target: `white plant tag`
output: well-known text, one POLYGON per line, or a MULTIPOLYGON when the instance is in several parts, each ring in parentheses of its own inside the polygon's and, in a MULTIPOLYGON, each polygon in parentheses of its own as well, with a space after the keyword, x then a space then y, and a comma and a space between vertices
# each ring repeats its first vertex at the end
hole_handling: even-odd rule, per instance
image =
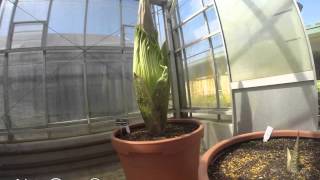
POLYGON ((127 124, 125 127, 127 133, 130 134, 131 133, 130 130, 129 126, 127 124))
POLYGON ((264 134, 263 141, 264 142, 266 142, 270 139, 273 129, 271 126, 267 126, 267 128, 264 134))

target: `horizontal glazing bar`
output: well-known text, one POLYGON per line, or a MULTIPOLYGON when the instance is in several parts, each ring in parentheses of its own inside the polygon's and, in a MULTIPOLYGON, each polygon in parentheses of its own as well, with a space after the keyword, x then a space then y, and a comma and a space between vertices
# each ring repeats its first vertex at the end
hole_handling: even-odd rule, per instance
POLYGON ((123 24, 122 26, 126 27, 130 27, 134 28, 136 26, 132 25, 123 24))
MULTIPOLYGON (((61 51, 70 50, 81 50, 77 47, 73 46, 54 46, 52 47, 36 47, 24 48, 20 48, 4 50, 0 50, 0 54, 15 52, 26 52, 34 51, 53 50, 63 50, 61 51)), ((85 46, 84 49, 88 51, 95 50, 104 50, 109 52, 110 51, 115 51, 121 53, 124 51, 124 52, 128 51, 127 52, 133 51, 133 47, 128 47, 122 48, 118 46, 85 46)))
POLYGON ((179 48, 175 50, 175 54, 176 53, 182 50, 183 49, 184 49, 193 45, 197 43, 207 39, 220 33, 220 31, 217 31, 213 32, 207 35, 193 41, 187 44, 182 47, 179 48))
MULTIPOLYGON (((70 121, 57 122, 49 123, 48 126, 41 126, 26 128, 12 128, 12 131, 17 133, 18 132, 24 133, 26 131, 32 131, 32 130, 36 131, 49 130, 52 128, 60 128, 80 125, 82 124, 86 124, 87 126, 87 119, 80 119, 78 120, 68 120, 70 121)), ((128 113, 128 115, 110 116, 109 116, 90 118, 90 123, 107 122, 114 123, 114 121, 118 118, 126 118, 130 120, 133 119, 141 119, 140 112, 130 112, 132 113, 128 113)), ((6 134, 8 133, 7 130, 0 130, 0 135, 2 134, 6 134)), ((175 111, 171 109, 169 109, 168 112, 168 114, 172 113, 175 111)))
POLYGON ((195 17, 208 9, 213 6, 213 3, 212 3, 210 4, 209 4, 205 6, 201 9, 197 11, 197 12, 190 16, 182 22, 177 25, 177 26, 172 29, 175 30, 182 26, 191 20, 195 17))
POLYGON ((239 89, 250 88, 266 86, 276 85, 292 83, 299 82, 308 81, 312 81, 314 80, 314 76, 313 71, 308 71, 304 72, 289 74, 275 76, 263 78, 248 80, 246 80, 234 82, 231 83, 231 88, 234 89, 239 89))
MULTIPOLYGON (((54 123, 49 123, 48 126, 41 126, 26 128, 12 128, 12 131, 15 132, 22 132, 32 130, 43 130, 53 128, 57 128, 57 127, 61 128, 65 127, 69 127, 73 125, 75 126, 78 125, 83 124, 87 124, 87 119, 80 119, 80 120, 62 121, 64 122, 54 123)), ((122 118, 126 116, 124 116, 112 117, 111 116, 107 117, 91 118, 90 117, 91 123, 105 122, 109 122, 112 123, 118 118, 122 118)), ((130 119, 128 120, 138 118, 141 116, 130 116, 126 118, 130 119)), ((5 130, 0 130, 0 134, 4 134, 8 132, 5 130)))
POLYGON ((232 109, 230 108, 218 108, 220 109, 214 108, 200 108, 192 107, 192 109, 188 109, 188 108, 181 109, 181 112, 185 112, 200 113, 216 114, 227 115, 232 115, 232 109))
POLYGON ((34 20, 36 21, 24 21, 14 22, 12 23, 16 25, 17 24, 46 24, 46 21, 40 21, 34 20))

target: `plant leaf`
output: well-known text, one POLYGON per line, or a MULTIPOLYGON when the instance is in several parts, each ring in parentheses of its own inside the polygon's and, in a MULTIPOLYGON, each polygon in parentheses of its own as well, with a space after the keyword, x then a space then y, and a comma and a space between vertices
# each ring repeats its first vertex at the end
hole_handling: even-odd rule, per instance
POLYGON ((290 150, 288 149, 290 148, 285 149, 288 151, 286 151, 287 153, 287 169, 290 173, 291 171, 291 159, 292 159, 290 150))
POLYGON ((139 21, 135 31, 133 65, 134 83, 138 105, 142 116, 145 122, 147 129, 153 134, 160 134, 164 129, 167 118, 168 103, 170 87, 168 69, 169 52, 166 43, 160 48, 158 41, 158 36, 157 32, 153 26, 152 17, 151 17, 149 0, 141 0, 139 7, 139 21))
POLYGON ((289 152, 291 151, 287 148, 287 170, 290 172, 295 173, 299 172, 299 134, 298 134, 294 147, 293 151, 289 152))

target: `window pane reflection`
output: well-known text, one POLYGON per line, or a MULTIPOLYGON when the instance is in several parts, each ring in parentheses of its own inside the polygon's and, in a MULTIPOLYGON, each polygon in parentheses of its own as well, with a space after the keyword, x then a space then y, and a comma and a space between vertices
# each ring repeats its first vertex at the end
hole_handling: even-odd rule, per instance
POLYGON ((48 110, 49 122, 60 122, 70 120, 77 120, 86 118, 85 112, 84 93, 83 68, 83 56, 79 56, 79 52, 61 52, 48 52, 46 55, 46 60, 48 61, 46 64, 46 78, 47 84, 46 83, 47 94, 48 110))
POLYGON ((304 35, 304 30, 301 24, 299 16, 296 10, 295 1, 287 0, 278 1, 258 0, 260 1, 217 0, 217 2, 226 41, 231 69, 232 80, 237 81, 253 79, 300 72, 311 70, 311 64, 308 49, 304 35), (232 10, 232 16, 229 14, 232 10))
POLYGON ((187 58, 193 56, 198 55, 196 54, 200 54, 205 51, 206 51, 210 48, 209 45, 209 41, 207 40, 202 40, 204 41, 200 41, 200 42, 193 45, 189 47, 187 47, 185 51, 186 51, 186 56, 187 58))
POLYGON ((9 29, 10 21, 13 9, 13 4, 9 2, 1 2, 6 4, 4 4, 4 9, 2 18, 0 22, 0 49, 5 49, 6 47, 7 38, 9 29))
POLYGON ((202 8, 202 5, 201 0, 178 0, 178 5, 180 16, 181 21, 183 21, 189 17, 191 16, 202 8))
POLYGON ((15 22, 22 21, 46 21, 47 17, 48 9, 50 0, 19 0, 18 2, 14 19, 15 22))
POLYGON ((137 22, 138 10, 139 1, 129 0, 122 0, 122 10, 123 24, 130 25, 136 25, 137 22))
POLYGON ((218 86, 220 102, 220 107, 231 107, 231 96, 230 85, 228 68, 224 50, 222 37, 221 34, 219 34, 212 37, 212 43, 214 55, 214 59, 216 67, 218 79, 218 86))
POLYGON ((109 45, 120 46, 120 4, 118 0, 90 0, 88 5, 87 26, 87 31, 86 38, 87 45, 109 45))
POLYGON ((116 115, 120 115, 124 114, 125 106, 123 98, 123 87, 122 70, 121 63, 110 62, 106 61, 101 61, 99 62, 92 62, 88 63, 87 68, 88 82, 88 86, 90 113, 91 117, 108 116, 116 115))
POLYGON ((49 23, 49 27, 47 41, 47 46, 68 46, 83 45, 84 22, 85 8, 85 0, 53 0, 51 13, 49 23))
POLYGON ((17 48, 36 47, 40 47, 42 42, 42 36, 43 28, 43 24, 33 23, 30 23, 26 24, 16 24, 14 27, 14 33, 12 39, 12 48, 17 48))
POLYGON ((204 4, 205 5, 209 5, 213 3, 213 0, 203 0, 204 4))
POLYGON ((212 108, 216 107, 216 97, 215 90, 216 88, 214 82, 213 62, 210 50, 208 49, 209 45, 207 40, 197 44, 192 47, 186 49, 186 54, 191 55, 187 58, 188 74, 189 80, 190 92, 192 107, 212 108))
POLYGON ((186 24, 182 26, 183 33, 184 37, 184 41, 186 45, 187 44, 204 36, 208 34, 208 30, 206 26, 205 21, 203 14, 200 14, 186 24), (195 28, 196 27, 198 28, 195 28))
POLYGON ((45 116, 44 91, 43 90, 44 85, 43 76, 44 71, 43 60, 43 56, 42 52, 29 52, 25 53, 13 53, 9 54, 8 79, 8 90, 9 98, 10 116, 12 124, 12 127, 17 128, 42 126, 46 125, 45 116))
POLYGON ((219 24, 215 11, 213 7, 210 8, 206 10, 206 15, 208 20, 209 30, 210 28, 210 33, 212 33, 218 31, 219 31, 219 24))
POLYGON ((125 26, 124 30, 125 36, 124 35, 125 42, 125 46, 129 47, 133 47, 134 43, 134 36, 135 28, 133 27, 125 26))

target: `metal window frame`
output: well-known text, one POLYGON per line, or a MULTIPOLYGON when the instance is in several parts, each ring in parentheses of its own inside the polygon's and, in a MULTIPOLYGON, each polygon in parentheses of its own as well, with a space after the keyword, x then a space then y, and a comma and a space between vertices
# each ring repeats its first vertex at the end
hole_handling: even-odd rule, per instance
MULTIPOLYGON (((7 131, 8 141, 12 141, 14 137, 14 136, 11 131, 12 127, 12 124, 10 116, 10 112, 8 86, 8 74, 9 70, 8 63, 8 53, 5 53, 5 59, 3 71, 4 85, 3 84, 4 90, 4 121, 6 125, 7 131)), ((13 22, 16 10, 17 1, 15 1, 13 5, 13 9, 12 10, 10 19, 9 24, 8 35, 6 41, 6 49, 11 49, 11 44, 13 29, 13 22)))
POLYGON ((0 22, 2 22, 4 14, 4 10, 6 6, 7 1, 6 0, 2 0, 1 2, 0 0, 0 13, 1 11, 0 18, 0 22))
MULTIPOLYGON (((181 55, 184 67, 184 69, 183 73, 187 75, 186 76, 184 80, 187 82, 184 82, 184 88, 180 88, 184 91, 185 91, 185 84, 187 84, 187 95, 188 101, 187 101, 189 109, 190 108, 192 108, 192 104, 191 95, 189 79, 189 72, 187 62, 187 57, 185 49, 182 49, 182 53, 181 55)), ((184 36, 182 28, 182 26, 179 26, 178 30, 180 31, 180 37, 179 35, 181 47, 185 47, 184 36)), ((176 19, 177 17, 177 22, 181 23, 180 14, 180 9, 178 8, 176 8, 177 14, 176 19)), ((179 7, 179 3, 177 1, 177 7, 179 7)), ((190 112, 190 117, 192 117, 192 112, 190 112)))
MULTIPOLYGON (((46 53, 47 52, 44 48, 43 51, 43 65, 44 71, 43 75, 44 87, 43 86, 44 95, 45 113, 45 118, 47 126, 48 128, 49 120, 49 109, 47 101, 48 101, 47 83, 47 77, 46 72, 47 74, 47 67, 46 69, 47 64, 46 53)), ((46 47, 47 43, 48 31, 48 27, 51 14, 52 7, 53 1, 54 0, 50 0, 48 9, 47 16, 45 24, 44 31, 42 48, 46 47)))
MULTIPOLYGON (((25 25, 29 24, 42 25, 41 36, 40 40, 41 38, 40 46, 36 46, 42 48, 44 44, 44 38, 46 38, 46 36, 44 35, 46 27, 46 22, 44 21, 21 21, 19 22, 13 22, 13 26, 11 36, 12 34, 11 41, 11 49, 18 49, 16 48, 12 48, 12 45, 15 32, 16 25, 25 25)), ((28 46, 27 48, 29 48, 28 46)))
MULTIPOLYGON (((224 34, 221 26, 219 13, 217 7, 216 9, 216 5, 215 1, 211 2, 213 3, 205 4, 203 0, 201 0, 201 4, 203 8, 197 11, 191 15, 186 19, 183 21, 180 20, 179 6, 177 6, 176 11, 178 16, 177 18, 179 23, 174 27, 173 26, 174 31, 175 31, 180 34, 180 39, 181 47, 175 49, 175 53, 177 53, 182 52, 183 54, 183 58, 182 56, 185 66, 185 71, 184 73, 186 77, 189 103, 189 108, 183 110, 190 112, 190 116, 192 116, 192 109, 197 109, 197 107, 192 108, 190 90, 188 72, 186 60, 187 58, 185 50, 189 47, 200 42, 205 40, 209 41, 209 49, 211 52, 211 57, 212 55, 214 65, 212 66, 215 76, 214 82, 216 86, 216 95, 215 99, 217 100, 217 109, 221 108, 220 95, 221 92, 219 90, 220 85, 218 79, 218 75, 217 77, 218 72, 216 63, 214 59, 214 48, 211 42, 213 37, 219 34, 221 35, 224 53, 227 68, 230 82, 231 82, 231 78, 229 60, 225 43, 224 34), (203 14, 205 22, 206 27, 207 26, 208 33, 209 34, 194 40, 191 42, 187 44, 184 43, 182 27, 184 25, 200 14, 203 14), (210 32, 210 29, 207 16, 206 15, 206 10, 210 8, 213 8, 217 18, 217 20, 219 23, 219 30, 218 30, 214 32, 210 32)), ((231 107, 230 108, 234 107, 233 102, 233 96, 231 92, 230 96, 232 97, 231 107)), ((230 91, 231 89, 231 83, 229 85, 230 91)), ((211 111, 214 112, 220 112, 218 111, 211 111)), ((219 120, 219 115, 218 118, 219 120)))
MULTIPOLYGON (((181 51, 181 50, 189 47, 200 42, 204 40, 206 40, 220 33, 220 31, 214 31, 216 32, 212 32, 207 35, 206 35, 195 40, 187 44, 186 44, 175 50, 175 52, 177 52, 181 51)), ((182 32, 182 29, 181 30, 182 32)), ((183 32, 182 33, 183 35, 183 32)))
POLYGON ((85 0, 85 10, 84 19, 83 36, 84 36, 83 41, 83 52, 82 50, 83 56, 83 77, 83 84, 84 100, 85 112, 88 125, 89 123, 90 125, 90 110, 88 94, 87 74, 87 61, 86 44, 87 38, 86 40, 87 34, 87 30, 88 12, 88 8, 89 0, 85 0))
MULTIPOLYGON (((213 0, 213 7, 215 11, 215 14, 217 18, 219 26, 219 30, 221 34, 222 44, 224 52, 225 59, 227 67, 229 80, 229 86, 231 99, 231 103, 230 103, 232 111, 232 123, 234 128, 236 127, 235 118, 235 109, 234 111, 235 105, 234 96, 232 92, 231 81, 232 83, 232 78, 231 74, 230 63, 229 58, 228 51, 225 39, 224 31, 223 30, 220 16, 219 11, 217 7, 216 0, 213 0)), ((235 132, 234 130, 233 132, 235 132)))
MULTIPOLYGON (((216 94, 216 107, 219 109, 221 105, 220 104, 220 93, 219 89, 220 87, 219 76, 217 68, 217 64, 215 58, 214 49, 212 43, 212 37, 208 38, 210 50, 212 58, 213 63, 212 66, 214 67, 212 67, 214 75, 215 92, 216 94)), ((204 17, 207 30, 209 34, 211 33, 210 29, 206 12, 207 9, 202 11, 204 17)), ((204 2, 205 1, 201 0, 202 6, 204 6, 204 2)), ((219 114, 218 115, 218 120, 222 119, 221 118, 219 114)))
MULTIPOLYGON (((201 0, 202 8, 195 12, 195 13, 191 15, 187 18, 185 20, 181 21, 180 16, 180 12, 179 15, 179 24, 177 26, 173 27, 173 30, 175 30, 180 27, 184 25, 193 19, 195 18, 193 17, 195 17, 202 13, 214 5, 214 3, 212 3, 205 5, 202 0, 201 0)), ((178 8, 176 8, 179 12, 179 6, 177 5, 178 8)))
MULTIPOLYGON (((101 52, 111 54, 115 53, 117 54, 121 54, 122 58, 119 62, 121 65, 122 74, 123 98, 125 95, 125 74, 124 70, 126 61, 125 56, 133 53, 133 48, 124 46, 121 47, 117 46, 86 46, 86 34, 88 10, 88 6, 89 0, 86 0, 83 31, 84 37, 82 49, 82 53, 84 54, 83 63, 84 68, 83 75, 85 98, 86 114, 86 119, 73 120, 62 122, 57 123, 49 121, 49 114, 47 92, 46 71, 47 59, 46 55, 48 51, 56 51, 75 50, 79 50, 79 46, 47 46, 48 28, 50 20, 51 13, 53 2, 53 0, 50 0, 47 15, 47 19, 43 21, 25 21, 13 22, 14 20, 16 10, 18 1, 15 2, 12 9, 10 21, 6 46, 6 49, 0 50, 0 54, 4 54, 4 66, 3 70, 4 74, 4 87, 3 85, 4 93, 3 92, 4 100, 4 106, 5 110, 4 117, 4 121, 7 126, 5 130, 0 130, 0 133, 8 135, 8 141, 14 141, 14 132, 17 130, 22 131, 26 131, 34 129, 49 129, 53 126, 62 125, 62 126, 76 124, 83 124, 85 121, 90 131, 90 126, 93 122, 92 121, 96 122, 96 119, 101 119, 98 121, 108 121, 116 118, 115 116, 103 117, 95 117, 91 118, 90 115, 88 95, 87 86, 87 74, 85 69, 87 64, 85 56, 86 52, 101 52), (43 80, 42 88, 44 93, 45 115, 45 125, 29 127, 15 128, 11 128, 10 112, 8 90, 8 57, 9 53, 22 52, 29 52, 32 51, 43 52, 43 67, 42 82, 43 80), (17 48, 11 48, 14 29, 15 24, 29 24, 41 24, 43 25, 41 41, 41 46, 37 47, 17 48)), ((132 117, 132 113, 128 113, 128 106, 125 97, 124 100, 124 114, 118 116, 132 117)), ((122 15, 122 0, 119 0, 120 9, 119 13, 122 15)), ((126 25, 122 24, 122 17, 121 22, 120 24, 122 28, 127 26, 130 27, 135 27, 131 25, 126 25)), ((119 34, 124 38, 124 33, 119 34)), ((50 139, 50 134, 48 131, 48 135, 50 139)))
MULTIPOLYGON (((303 30, 309 53, 309 57, 311 61, 311 66, 313 70, 313 76, 315 77, 314 80, 315 86, 317 83, 317 78, 315 65, 314 58, 311 45, 308 34, 307 35, 307 31, 306 28, 303 28, 303 30)), ((297 4, 296 0, 292 0, 292 1, 295 6, 296 12, 298 12, 297 15, 298 13, 299 20, 303 27, 305 27, 302 15, 300 12, 299 14, 300 10, 298 3, 297 4)), ((318 96, 318 93, 316 93, 316 96, 318 96)), ((320 120, 319 118, 319 122, 320 124, 320 120)), ((320 129, 320 125, 319 123, 319 127, 320 129)), ((317 97, 318 99, 320 98, 318 97, 317 97)), ((319 114, 319 113, 320 112, 316 113, 319 114)), ((316 86, 315 87, 316 89, 316 86)))
POLYGON ((126 39, 125 41, 126 33, 126 28, 134 28, 136 27, 132 25, 122 24, 123 31, 122 38, 121 38, 123 43, 122 47, 125 48, 125 47, 129 47, 131 46, 127 46, 126 39))
POLYGON ((170 60, 169 65, 170 69, 171 81, 172 89, 171 87, 172 92, 173 102, 173 106, 175 114, 175 117, 180 118, 181 114, 181 108, 180 104, 179 95, 178 81, 176 64, 175 59, 174 49, 172 31, 172 24, 170 14, 168 8, 166 8, 166 5, 162 5, 164 22, 166 37, 168 45, 168 48, 170 52, 170 60))

